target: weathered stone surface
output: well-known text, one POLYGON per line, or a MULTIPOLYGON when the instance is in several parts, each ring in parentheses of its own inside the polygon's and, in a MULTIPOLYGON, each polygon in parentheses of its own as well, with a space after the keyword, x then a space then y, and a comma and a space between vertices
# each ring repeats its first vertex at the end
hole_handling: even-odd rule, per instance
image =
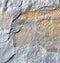
POLYGON ((30 1, 30 0, 26 1, 26 0, 18 0, 17 2, 16 0, 3 0, 2 1, 0 0, 0 27, 2 27, 2 28, 10 28, 10 22, 11 22, 11 20, 12 20, 17 17, 18 15, 20 15, 21 13, 24 13, 29 11, 34 11, 38 9, 40 10, 46 11, 46 10, 51 10, 56 8, 59 7, 59 0, 57 0, 55 1, 55 0, 45 0, 44 2, 43 0, 39 0, 37 1, 37 0, 34 0, 34 1, 33 0, 30 1), (4 23, 6 21, 6 24, 4 25, 4 23), (7 25, 9 26, 7 27, 7 25), (9 25, 8 25, 9 24, 9 25))
POLYGON ((60 30, 60 9, 56 9, 59 8, 60 8, 60 1, 58 0, 44 0, 46 1, 42 0, 0 0, 0 63, 49 63, 47 62, 52 63, 50 62, 55 63, 60 63, 60 46, 59 48, 60 44, 60 32, 59 34, 60 30), (17 50, 15 49, 20 48, 17 50), (35 11, 36 10, 38 11, 35 11), (35 12, 32 12, 33 11, 35 12))
POLYGON ((3 30, 1 27, 0 30, 0 63, 4 63, 9 59, 11 59, 9 58, 15 54, 15 49, 13 45, 13 41, 14 43, 12 36, 9 36, 9 30, 3 30))
POLYGON ((21 15, 19 19, 17 19, 17 22, 21 22, 22 23, 22 27, 20 31, 21 32, 19 32, 15 34, 16 42, 17 47, 22 46, 23 46, 28 43, 33 42, 31 41, 36 40, 40 41, 41 45, 46 48, 48 49, 46 50, 53 52, 55 47, 56 51, 54 52, 58 52, 60 49, 59 45, 60 46, 59 42, 60 44, 60 28, 59 30, 60 26, 59 23, 60 25, 60 9, 56 9, 58 10, 47 11, 43 13, 39 11, 32 12, 28 12, 24 14, 21 15))
POLYGON ((43 9, 45 10, 48 9, 46 10, 53 9, 57 6, 58 8, 59 6, 59 0, 44 0, 46 1, 42 0, 30 0, 26 1, 28 0, 23 0, 22 7, 22 12, 24 12, 24 13, 29 11, 33 11, 38 9, 43 10, 43 9), (44 7, 45 7, 45 8, 44 9, 44 7), (49 7, 50 7, 50 8, 49 9, 49 7))
POLYGON ((54 52, 50 53, 52 52, 48 52, 44 49, 46 48, 44 48, 40 45, 38 41, 36 41, 32 42, 32 43, 25 46, 23 47, 25 48, 22 48, 18 49, 15 56, 9 61, 6 63, 23 63, 21 62, 26 63, 49 63, 47 62, 51 63, 52 60, 52 63, 59 63, 60 59, 59 61, 59 57, 60 57, 58 53, 52 53, 54 52))

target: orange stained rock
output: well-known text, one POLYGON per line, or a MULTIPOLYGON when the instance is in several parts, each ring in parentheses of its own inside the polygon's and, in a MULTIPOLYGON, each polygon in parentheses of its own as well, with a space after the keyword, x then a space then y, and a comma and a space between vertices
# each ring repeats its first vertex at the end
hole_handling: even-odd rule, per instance
POLYGON ((46 29, 49 34, 49 36, 54 37, 60 38, 60 20, 55 21, 57 22, 50 21, 52 22, 44 22, 44 25, 42 21, 41 26, 41 27, 45 29, 46 29))
MULTIPOLYGON (((43 19, 47 16, 49 16, 47 15, 51 16, 51 20, 50 21, 44 20, 40 23, 40 26, 45 29, 46 29, 46 30, 49 34, 50 37, 55 37, 60 38, 60 9, 56 9, 56 10, 47 11, 43 13, 39 11, 38 10, 33 12, 34 11, 31 11, 21 15, 20 18, 23 19, 33 19, 31 21, 37 22, 36 21, 37 17, 39 19, 43 19)), ((37 19, 37 21, 38 21, 38 20, 37 19)))
POLYGON ((41 19, 42 19, 46 16, 49 15, 53 17, 59 16, 60 18, 59 14, 60 16, 60 9, 56 9, 56 10, 47 11, 43 13, 42 12, 38 10, 34 11, 31 11, 21 15, 20 18, 23 19, 29 18, 34 19, 38 17, 41 19))
POLYGON ((26 19, 27 18, 28 20, 28 18, 33 19, 34 19, 43 14, 44 13, 39 12, 41 11, 35 10, 37 11, 32 12, 34 11, 31 11, 21 15, 20 18, 22 19, 26 19))

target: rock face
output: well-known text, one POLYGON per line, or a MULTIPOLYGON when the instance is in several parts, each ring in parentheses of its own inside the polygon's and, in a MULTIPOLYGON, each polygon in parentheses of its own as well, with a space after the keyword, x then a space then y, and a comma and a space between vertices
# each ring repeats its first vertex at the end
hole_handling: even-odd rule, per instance
POLYGON ((40 41, 41 45, 42 45, 47 48, 48 48, 48 51, 50 48, 50 51, 54 51, 55 50, 55 52, 59 51, 60 50, 59 45, 60 47, 59 41, 60 43, 60 28, 59 30, 60 26, 60 9, 56 9, 58 10, 48 11, 47 11, 43 13, 39 11, 31 12, 26 13, 21 15, 19 19, 20 21, 18 22, 22 22, 22 26, 21 31, 15 34, 16 42, 17 47, 20 46, 24 46, 25 44, 33 41, 36 40, 40 41), (52 50, 53 48, 54 50, 52 50), (20 41, 22 42, 19 42, 20 41))
POLYGON ((38 41, 35 41, 31 44, 30 44, 23 48, 17 50, 19 51, 15 52, 17 53, 11 60, 6 63, 23 63, 21 62, 26 63, 49 63, 47 62, 51 63, 52 60, 52 63, 55 63, 53 62, 58 63, 59 63, 60 59, 59 61, 59 54, 57 53, 52 53, 54 52, 50 53, 52 52, 47 52, 39 43, 38 41))
POLYGON ((0 63, 49 63, 47 62, 52 63, 60 63, 60 59, 59 61, 60 57, 60 0, 44 0, 46 1, 42 0, 0 0, 0 63))

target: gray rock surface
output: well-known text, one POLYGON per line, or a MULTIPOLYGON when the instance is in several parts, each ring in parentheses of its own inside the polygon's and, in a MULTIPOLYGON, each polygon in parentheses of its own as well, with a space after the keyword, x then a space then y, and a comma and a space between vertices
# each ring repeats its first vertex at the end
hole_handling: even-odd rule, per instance
POLYGON ((4 63, 5 62, 9 59, 11 59, 9 58, 15 54, 15 49, 13 45, 14 41, 11 34, 11 36, 9 36, 9 30, 3 30, 1 27, 0 30, 0 63, 4 63))
POLYGON ((60 63, 60 59, 59 61, 60 57, 60 54, 57 53, 47 52, 47 50, 43 48, 43 47, 39 45, 39 43, 34 41, 34 42, 29 45, 29 44, 26 46, 21 48, 17 48, 15 44, 15 33, 19 32, 20 29, 21 31, 22 24, 21 23, 17 24, 15 23, 16 19, 18 19, 20 15, 26 12, 38 10, 44 11, 49 10, 55 9, 59 7, 60 7, 60 1, 58 0, 44 0, 46 1, 40 0, 0 0, 0 63, 49 63, 47 62, 51 63, 52 60, 52 63, 60 63))
POLYGON ((15 56, 9 61, 6 63, 52 63, 50 62, 55 63, 59 63, 60 59, 59 61, 59 57, 60 57, 58 53, 52 53, 54 52, 50 53, 52 52, 48 52, 41 46, 40 45, 38 41, 34 41, 34 42, 28 45, 27 45, 23 48, 18 49, 15 56))

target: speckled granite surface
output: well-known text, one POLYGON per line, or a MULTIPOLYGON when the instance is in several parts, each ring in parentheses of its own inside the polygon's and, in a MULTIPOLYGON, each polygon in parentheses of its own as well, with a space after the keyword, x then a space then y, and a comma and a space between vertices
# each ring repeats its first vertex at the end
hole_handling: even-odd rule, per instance
POLYGON ((46 1, 42 0, 0 0, 0 63, 60 63, 60 0, 44 0, 46 1))

